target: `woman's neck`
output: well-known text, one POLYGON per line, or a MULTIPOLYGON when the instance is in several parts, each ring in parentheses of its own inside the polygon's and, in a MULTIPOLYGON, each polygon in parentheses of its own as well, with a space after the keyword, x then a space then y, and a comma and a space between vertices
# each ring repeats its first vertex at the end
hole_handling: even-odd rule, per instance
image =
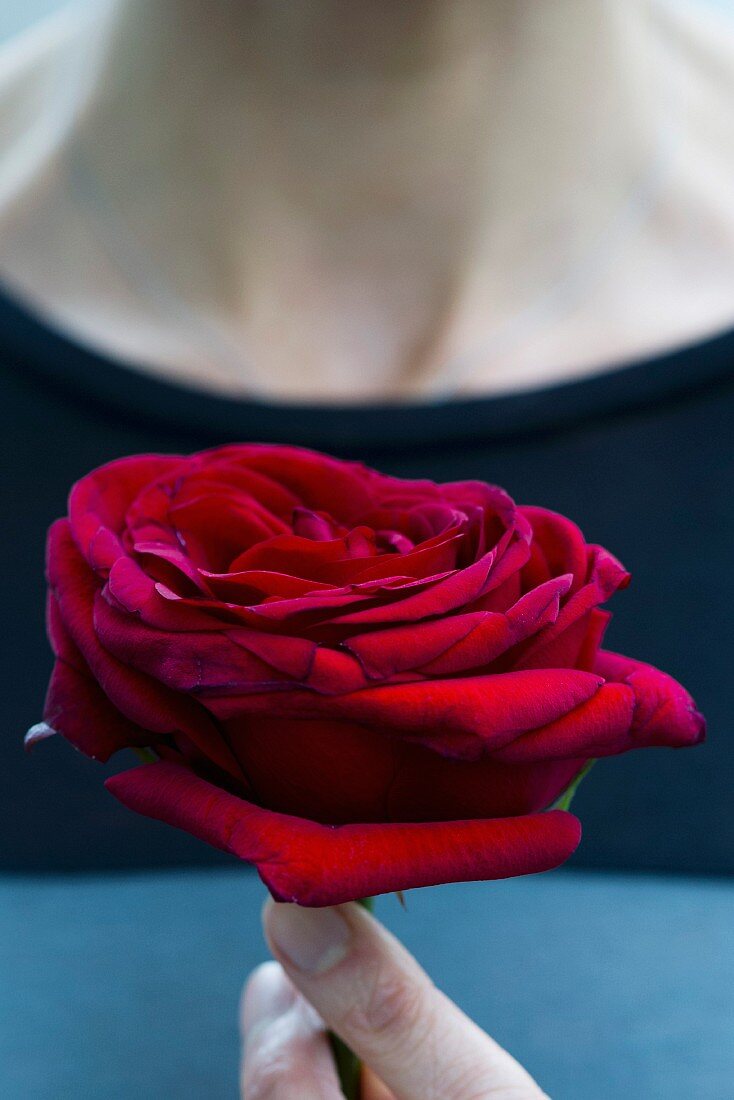
POLYGON ((101 82, 80 135, 91 170, 157 269, 192 307, 215 315, 246 342, 252 358, 289 391, 318 384, 343 393, 418 388, 447 361, 482 342, 488 318, 527 304, 578 260, 648 166, 653 122, 639 105, 650 102, 637 52, 645 23, 634 0, 613 3, 459 0, 252 2, 189 0, 126 0, 115 8, 101 82))
POLYGON ((99 72, 67 143, 71 154, 135 246, 140 260, 176 297, 220 327, 230 344, 246 346, 263 378, 242 377, 242 386, 295 396, 428 392, 442 387, 442 365, 482 348, 484 341, 586 261, 630 197, 647 186, 658 153, 659 99, 646 0, 556 0, 550 5, 531 0, 363 0, 357 5, 334 0, 220 0, 113 0, 103 44, 89 64, 99 72))

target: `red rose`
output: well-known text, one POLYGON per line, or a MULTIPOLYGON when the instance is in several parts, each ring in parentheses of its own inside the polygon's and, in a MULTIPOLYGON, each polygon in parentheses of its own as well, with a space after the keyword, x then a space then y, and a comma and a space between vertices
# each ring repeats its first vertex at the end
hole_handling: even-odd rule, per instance
POLYGON ((599 649, 608 614, 597 607, 629 579, 621 565, 562 516, 537 508, 518 508, 501 489, 474 481, 444 484, 394 479, 357 464, 290 447, 235 444, 189 457, 139 456, 113 462, 82 479, 71 492, 68 517, 52 525, 48 544, 49 633, 57 657, 42 725, 30 732, 31 743, 56 730, 84 752, 102 761, 125 746, 151 747, 159 760, 108 779, 111 792, 132 809, 177 825, 255 865, 275 898, 317 906, 439 882, 504 877, 549 869, 569 857, 581 836, 577 818, 551 806, 591 759, 649 745, 685 746, 703 739, 704 722, 681 685, 650 666, 599 649))

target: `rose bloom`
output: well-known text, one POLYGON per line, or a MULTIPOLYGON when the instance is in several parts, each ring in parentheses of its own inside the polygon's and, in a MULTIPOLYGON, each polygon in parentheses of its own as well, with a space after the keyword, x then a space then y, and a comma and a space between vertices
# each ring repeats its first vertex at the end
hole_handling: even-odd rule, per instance
POLYGON ((286 446, 232 445, 190 456, 142 455, 111 462, 79 481, 71 491, 68 516, 52 525, 48 540, 49 632, 56 659, 42 723, 29 733, 30 744, 57 731, 83 752, 103 762, 123 747, 149 748, 158 760, 108 778, 107 786, 127 807, 178 826, 254 865, 275 898, 316 906, 440 882, 508 877, 553 868, 573 853, 581 835, 577 818, 553 805, 592 759, 650 745, 686 746, 703 740, 704 722, 685 690, 664 672, 599 648, 609 614, 597 607, 630 579, 618 561, 600 546, 588 545, 572 521, 539 507, 517 507, 503 490, 474 480, 444 484, 385 476, 362 465, 286 446))

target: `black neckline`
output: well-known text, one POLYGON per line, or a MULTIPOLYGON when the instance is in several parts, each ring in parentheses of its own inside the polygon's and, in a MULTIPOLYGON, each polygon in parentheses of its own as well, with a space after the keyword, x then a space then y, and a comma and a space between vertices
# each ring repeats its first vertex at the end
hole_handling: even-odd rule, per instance
POLYGON ((401 450, 437 443, 464 443, 532 434, 686 397, 734 378, 734 327, 700 341, 586 378, 534 390, 504 395, 425 403, 373 403, 364 405, 275 403, 224 396, 161 379, 134 366, 123 366, 110 356, 74 341, 35 310, 6 292, 0 291, 0 352, 7 364, 33 373, 84 400, 110 407, 133 422, 152 421, 174 435, 190 432, 213 439, 293 443, 342 452, 370 448, 401 450))

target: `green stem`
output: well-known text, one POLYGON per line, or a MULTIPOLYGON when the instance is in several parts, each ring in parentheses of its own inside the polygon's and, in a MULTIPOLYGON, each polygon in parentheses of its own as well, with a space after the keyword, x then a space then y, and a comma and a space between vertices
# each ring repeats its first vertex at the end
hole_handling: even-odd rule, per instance
POLYGON ((150 748, 144 747, 134 747, 132 751, 134 752, 143 763, 150 763, 157 762, 159 758, 150 748))
MULTIPOLYGON (((342 1091, 347 1100, 361 1100, 361 1062, 357 1056, 337 1035, 330 1033, 330 1040, 342 1091)), ((358 900, 359 904, 369 911, 373 911, 374 901, 373 897, 358 900)))
POLYGON ((567 787, 549 809, 559 809, 568 811, 574 796, 580 784, 592 768, 596 761, 595 759, 589 759, 567 787))

